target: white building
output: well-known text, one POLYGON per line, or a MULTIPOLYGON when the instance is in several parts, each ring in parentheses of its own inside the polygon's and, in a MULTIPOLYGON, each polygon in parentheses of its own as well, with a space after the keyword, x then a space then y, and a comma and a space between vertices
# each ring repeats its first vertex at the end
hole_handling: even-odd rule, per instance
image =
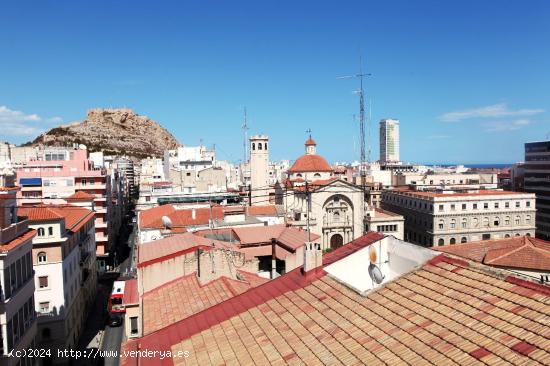
POLYGON ((400 162, 399 130, 399 120, 393 119, 382 119, 380 122, 380 163, 382 164, 400 162))
POLYGON ((250 186, 251 194, 251 205, 264 204, 269 201, 269 184, 268 177, 269 149, 268 143, 269 139, 267 135, 256 135, 250 137, 250 170, 251 182, 250 186))
POLYGON ((405 217, 405 240, 414 243, 426 246, 431 246, 461 243, 472 241, 503 238, 525 235, 535 236, 535 195, 531 194, 496 190, 473 190, 461 192, 437 190, 431 191, 389 190, 382 193, 382 207, 390 211, 401 214, 405 217))

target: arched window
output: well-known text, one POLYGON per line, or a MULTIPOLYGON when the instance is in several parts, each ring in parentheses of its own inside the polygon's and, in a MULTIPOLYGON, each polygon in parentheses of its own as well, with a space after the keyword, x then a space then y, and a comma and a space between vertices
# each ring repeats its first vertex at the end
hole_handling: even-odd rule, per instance
POLYGON ((268 144, 266 143, 263 145, 265 146, 265 150, 269 149, 268 148, 268 144))
POLYGON ((518 237, 521 235, 518 233, 516 233, 515 236, 518 237))
POLYGON ((467 238, 466 237, 462 237, 461 239, 461 243, 466 243, 467 242, 467 238))
POLYGON ((505 238, 510 238, 510 235, 509 234, 505 234, 505 238))
POLYGON ((302 174, 300 173, 299 172, 296 176, 300 178, 302 177, 302 174))
POLYGON ((483 220, 483 227, 489 227, 489 219, 488 217, 484 217, 483 220))
POLYGON ((43 236, 45 235, 45 231, 44 228, 41 227, 37 229, 37 235, 39 236, 43 236))
POLYGON ((255 150, 255 143, 252 143, 252 150, 255 150))
POLYGON ((456 220, 454 219, 452 219, 450 223, 450 227, 451 229, 455 229, 456 227, 456 220))
POLYGON ((53 235, 53 227, 49 226, 51 227, 48 227, 48 235, 51 236, 53 235))
POLYGON ((519 215, 515 217, 515 223, 516 225, 520 225, 521 221, 521 217, 519 215))
POLYGON ((37 256, 37 259, 38 263, 45 263, 47 260, 47 256, 45 252, 39 252, 37 256))
POLYGON ((450 240, 450 244, 456 244, 456 239, 455 238, 451 238, 450 240))
MULTIPOLYGON (((440 220, 439 221, 439 229, 444 229, 444 220, 442 219, 440 220)), ((442 240, 441 238, 440 240, 442 240)))
POLYGON ((320 173, 316 173, 315 172, 314 177, 319 178, 321 177, 320 173))
POLYGON ((468 219, 464 218, 462 220, 462 228, 467 228, 467 220, 468 219))
POLYGON ((525 218, 525 220, 526 224, 530 224, 531 220, 531 216, 529 215, 528 214, 525 218))
POLYGON ((526 237, 530 237, 531 236, 530 233, 526 233, 525 235, 526 237))
POLYGON ((508 226, 510 225, 510 216, 506 216, 505 219, 505 225, 508 226))
POLYGON ((438 240, 438 244, 439 246, 443 246, 444 244, 444 238, 443 240, 442 238, 438 240))
POLYGON ((479 219, 477 218, 473 218, 473 227, 475 228, 479 226, 479 219))
POLYGON ((258 150, 262 150, 262 143, 258 143, 258 150))

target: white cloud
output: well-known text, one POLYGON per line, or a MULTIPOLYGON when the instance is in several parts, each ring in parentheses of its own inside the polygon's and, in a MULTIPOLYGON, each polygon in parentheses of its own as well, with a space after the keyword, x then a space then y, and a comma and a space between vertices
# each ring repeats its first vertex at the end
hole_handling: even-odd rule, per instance
POLYGON ((543 113, 544 109, 526 109, 510 110, 505 103, 501 103, 488 106, 458 111, 449 112, 439 116, 439 120, 447 122, 458 122, 466 119, 479 118, 491 118, 515 116, 528 116, 543 113))
POLYGON ((520 129, 533 123, 531 120, 525 119, 519 119, 514 121, 499 121, 489 122, 484 124, 486 131, 491 132, 511 131, 515 131, 520 129))
POLYGON ((0 106, 0 130, 2 131, 2 135, 10 137, 11 136, 24 136, 33 137, 43 132, 50 125, 58 124, 62 122, 62 118, 58 117, 43 118, 36 114, 27 114, 21 111, 13 110, 5 106, 0 106))

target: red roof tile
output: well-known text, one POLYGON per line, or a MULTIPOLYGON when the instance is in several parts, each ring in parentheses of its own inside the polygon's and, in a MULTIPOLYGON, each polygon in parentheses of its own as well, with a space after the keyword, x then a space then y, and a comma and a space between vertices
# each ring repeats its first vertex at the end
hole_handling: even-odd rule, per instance
POLYGON ((139 297, 137 285, 138 284, 137 279, 132 279, 125 281, 125 282, 123 298, 123 304, 126 305, 133 304, 137 304, 139 301, 139 297))
POLYGON ((489 265, 502 267, 519 268, 537 270, 550 270, 550 242, 545 241, 531 237, 524 236, 518 237, 480 241, 436 247, 434 249, 443 252, 459 256, 489 265))
POLYGON ((224 218, 224 208, 220 206, 215 206, 211 209, 207 208, 185 209, 177 210, 171 205, 165 205, 145 210, 140 212, 140 229, 160 229, 165 228, 161 218, 166 215, 172 222, 172 227, 203 226, 209 224, 211 218, 214 220, 224 218))
POLYGON ((29 222, 34 222, 58 220, 62 220, 63 216, 57 213, 50 207, 42 206, 37 207, 20 207, 18 210, 19 214, 28 217, 29 222))
POLYGON ((70 201, 92 201, 94 200, 94 196, 86 192, 82 191, 78 191, 73 194, 65 198, 65 200, 70 201))
MULTIPOLYGON (((311 277, 304 276, 298 269, 204 310, 170 326, 148 335, 131 345, 132 349, 165 350, 188 350, 190 356, 183 361, 187 364, 214 365, 224 363, 247 364, 286 364, 290 360, 305 364, 475 364, 481 361, 496 364, 547 364, 550 357, 548 342, 548 327, 544 319, 550 311, 550 296, 540 294, 524 298, 511 291, 516 285, 503 281, 501 275, 480 265, 463 267, 445 259, 447 255, 443 254, 444 259, 427 264, 408 273, 363 296, 319 270, 311 277), (510 312, 519 302, 529 310, 520 314, 510 312), (478 317, 478 313, 486 313, 486 317, 478 317)), ((145 366, 159 363, 156 359, 140 358, 140 364, 145 366)), ((125 364, 137 364, 137 359, 125 359, 125 364)), ((173 359, 168 364, 182 361, 173 359)))
POLYGON ((94 219, 94 212, 83 207, 67 205, 49 205, 47 206, 23 207, 19 209, 20 214, 27 216, 30 222, 37 222, 57 220, 65 220, 65 228, 73 232, 77 231, 87 222, 94 219))
POLYGON ((218 248, 230 248, 234 250, 240 250, 237 246, 225 242, 209 239, 189 233, 184 233, 171 236, 158 240, 141 244, 138 246, 138 267, 142 267, 182 255, 190 252, 199 248, 208 250, 214 246, 218 248))
POLYGON ((0 253, 7 253, 11 250, 14 249, 23 244, 26 243, 34 238, 36 234, 35 230, 31 229, 26 232, 22 235, 2 245, 0 245, 0 253))
POLYGON ((327 253, 323 255, 323 265, 327 265, 331 264, 352 254, 384 238, 386 236, 378 232, 372 232, 372 231, 354 240, 331 252, 327 253))
POLYGON ((248 215, 253 216, 277 216, 278 214, 277 207, 274 205, 265 205, 263 206, 250 206, 246 208, 248 215))
MULTIPOLYGON (((288 227, 283 224, 275 225, 252 227, 236 227, 232 229, 242 246, 263 243, 271 243, 272 239, 294 251, 299 247, 304 245, 308 240, 308 232, 294 227, 288 227)), ((311 239, 312 241, 316 240, 321 236, 311 233, 311 239)))
POLYGON ((290 173, 311 172, 332 172, 333 170, 332 168, 324 158, 318 155, 303 155, 297 159, 289 170, 290 173))

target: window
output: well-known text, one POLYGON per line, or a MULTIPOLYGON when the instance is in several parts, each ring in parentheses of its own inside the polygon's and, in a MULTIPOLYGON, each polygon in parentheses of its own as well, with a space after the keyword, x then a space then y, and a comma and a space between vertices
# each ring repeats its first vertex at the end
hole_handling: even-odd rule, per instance
POLYGON ((137 335, 138 333, 138 318, 136 317, 130 317, 130 322, 131 334, 133 335, 137 335))
POLYGON ((455 204, 451 204, 451 210, 453 210, 454 211, 456 207, 455 204))
POLYGON ((462 219, 462 225, 461 223, 462 228, 467 228, 467 219, 465 218, 462 219))
POLYGON ((467 206, 466 204, 462 204, 462 210, 466 210, 467 206))
POLYGON ((516 225, 520 225, 521 221, 521 220, 520 216, 516 216, 515 219, 515 223, 516 225))
POLYGON ((475 204, 474 202, 473 207, 474 210, 478 208, 478 206, 476 202, 475 204))
POLYGON ((450 227, 451 229, 455 229, 456 227, 456 220, 454 219, 452 219, 450 223, 450 227))
POLYGON ((499 208, 499 203, 497 202, 495 203, 494 204, 494 208, 497 209, 499 208))
POLYGON ((467 238, 466 237, 462 237, 461 239, 461 243, 466 243, 467 242, 467 238))
POLYGON ((187 171, 186 176, 190 177, 188 176, 191 176, 191 174, 192 173, 188 172, 187 171))
POLYGON ((438 245, 441 246, 445 245, 444 244, 444 239, 439 239, 438 241, 438 245))
POLYGON ((322 176, 318 173, 316 173, 315 172, 314 177, 318 178, 322 176))
POLYGON ((48 234, 49 236, 53 236, 53 227, 49 226, 51 227, 48 227, 48 234))
POLYGON ((505 238, 510 238, 510 235, 509 234, 505 234, 505 238))
POLYGON ((505 202, 505 208, 509 208, 510 207, 510 203, 509 202, 505 202))
POLYGON ((50 311, 49 308, 49 302, 40 302, 39 305, 39 312, 44 313, 46 313, 50 311))
POLYGON ((444 205, 439 205, 439 211, 443 211, 444 209, 444 205))
POLYGON ((264 145, 266 151, 268 148, 268 144, 266 143, 264 145))
POLYGON ((37 234, 39 236, 43 236, 45 235, 45 231, 44 228, 40 227, 39 229, 38 227, 37 234))
POLYGON ((455 238, 451 238, 450 241, 451 246, 452 244, 456 244, 456 239, 455 238))
POLYGON ((526 207, 530 207, 531 206, 531 202, 530 201, 526 201, 526 207))
POLYGON ((483 227, 489 227, 489 219, 488 217, 484 217, 483 220, 483 227))
POLYGON ((488 203, 484 203, 484 209, 488 209, 489 206, 488 203))
POLYGON ((494 226, 499 226, 500 222, 500 219, 497 217, 494 218, 494 223, 493 221, 494 226))
POLYGON ((505 219, 505 224, 506 226, 510 225, 510 216, 506 216, 505 219))
POLYGON ((262 150, 262 144, 260 143, 258 143, 258 150, 262 150))
POLYGON ((37 257, 38 263, 43 263, 47 262, 47 256, 45 252, 42 252, 38 253, 37 257))
POLYGON ((492 237, 491 236, 490 234, 482 234, 482 240, 488 240, 492 237))
POLYGON ((39 282, 39 288, 47 288, 48 286, 48 277, 46 276, 40 276, 39 278, 38 276, 39 282))
POLYGON ((82 179, 81 182, 82 185, 86 185, 87 183, 86 179, 82 179))
POLYGON ((440 219, 439 224, 438 226, 440 230, 443 229, 444 229, 444 220, 441 220, 440 219))
POLYGON ((526 224, 530 224, 531 220, 531 216, 529 215, 528 214, 525 218, 525 222, 526 224))
POLYGON ((520 208, 520 202, 519 201, 515 203, 515 207, 518 208, 520 208))

